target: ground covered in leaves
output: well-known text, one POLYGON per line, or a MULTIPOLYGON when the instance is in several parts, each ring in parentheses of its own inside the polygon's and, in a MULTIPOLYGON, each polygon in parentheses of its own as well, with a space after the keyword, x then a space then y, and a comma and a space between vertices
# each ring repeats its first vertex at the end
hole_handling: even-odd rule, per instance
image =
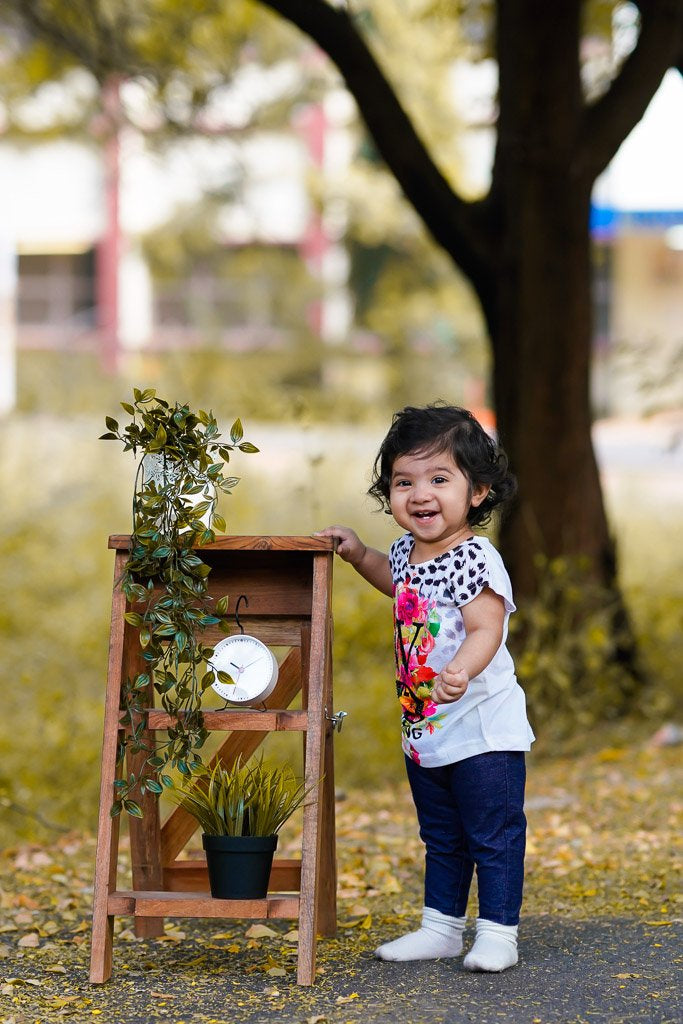
POLYGON ((297 922, 169 920, 164 938, 137 940, 128 919, 117 920, 113 980, 105 986, 88 985, 90 899, 95 849, 93 836, 69 835, 47 846, 21 846, 0 854, 0 1023, 7 1024, 101 1021, 124 1024, 167 1021, 173 1024, 258 1024, 265 1021, 307 1024, 396 1021, 556 1024, 563 1022, 678 1022, 672 971, 681 961, 674 942, 681 922, 681 895, 676 890, 681 814, 681 747, 616 746, 566 760, 530 758, 528 796, 529 842, 520 967, 501 976, 466 974, 458 962, 401 965, 376 963, 371 954, 377 944, 415 925, 421 903, 421 849, 406 785, 370 794, 350 793, 338 802, 339 934, 318 944, 318 979, 313 989, 296 986, 297 922))

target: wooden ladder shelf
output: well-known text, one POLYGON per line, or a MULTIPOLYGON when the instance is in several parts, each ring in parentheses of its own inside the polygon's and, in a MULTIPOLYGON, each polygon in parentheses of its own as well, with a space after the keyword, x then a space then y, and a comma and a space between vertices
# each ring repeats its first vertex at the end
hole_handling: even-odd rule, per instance
MULTIPOLYGON (((177 859, 198 827, 194 818, 177 806, 161 824, 158 801, 151 793, 140 798, 144 818, 129 818, 133 890, 118 890, 119 817, 110 817, 115 781, 121 773, 115 762, 120 730, 120 695, 123 682, 143 669, 137 630, 125 621, 126 600, 119 583, 128 555, 131 537, 118 535, 109 538, 115 561, 93 908, 90 981, 98 984, 108 980, 112 972, 114 916, 133 915, 137 935, 148 937, 162 935, 164 917, 249 918, 297 918, 299 935, 297 982, 307 986, 315 981, 316 934, 332 936, 336 933, 336 865, 334 799, 331 588, 333 545, 331 540, 300 536, 225 536, 199 549, 202 559, 210 565, 209 592, 214 599, 229 593, 231 608, 240 594, 248 595, 248 606, 239 613, 247 631, 269 645, 291 648, 280 667, 277 685, 262 710, 239 708, 204 712, 207 730, 228 733, 211 763, 232 764, 239 755, 246 761, 272 731, 301 731, 304 744, 304 781, 310 792, 304 804, 300 859, 274 859, 267 898, 255 900, 223 900, 210 897, 205 859, 177 859), (300 692, 302 710, 287 710, 300 692)), ((150 684, 146 729, 148 742, 173 721, 165 711, 154 708, 154 690, 150 684)), ((201 634, 209 645, 224 635, 211 626, 201 634)), ((126 770, 138 773, 143 755, 128 756, 126 770)))

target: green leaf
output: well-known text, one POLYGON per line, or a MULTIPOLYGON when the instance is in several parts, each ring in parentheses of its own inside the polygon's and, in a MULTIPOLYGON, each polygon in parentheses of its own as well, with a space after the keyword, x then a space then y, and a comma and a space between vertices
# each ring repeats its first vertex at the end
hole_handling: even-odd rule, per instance
POLYGON ((141 615, 135 612, 127 612, 124 616, 126 622, 127 622, 133 626, 138 627, 142 624, 143 620, 141 615))
POLYGON ((163 789, 162 785, 154 780, 147 780, 145 784, 147 789, 147 790, 156 794, 162 793, 163 789))
POLYGON ((230 434, 231 440, 234 444, 242 440, 243 434, 243 427, 240 419, 238 418, 233 424, 230 430, 230 434))
POLYGON ((226 528, 226 522, 222 515, 215 513, 213 514, 211 522, 212 526, 216 528, 222 532, 225 532, 226 528))
POLYGON ((129 799, 123 799, 123 807, 130 816, 138 818, 142 818, 143 814, 142 810, 138 803, 129 799))
POLYGON ((258 453, 259 449, 255 446, 249 442, 244 442, 239 445, 239 450, 245 453, 258 453))
POLYGON ((225 615, 228 610, 229 596, 224 594, 216 603, 216 608, 217 612, 221 615, 225 615))
POLYGON ((116 434, 109 432, 99 435, 99 439, 107 439, 118 440, 118 436, 116 434))
POLYGON ((172 554, 172 548, 166 545, 162 545, 154 550, 152 553, 152 557, 157 558, 163 558, 167 557, 172 554))
POLYGON ((105 421, 107 428, 111 431, 118 431, 119 427, 117 420, 110 416, 106 416, 105 421))
POLYGON ((124 402, 119 403, 125 411, 131 415, 135 416, 135 408, 131 404, 124 402))
POLYGON ((121 814, 122 808, 122 803, 119 799, 113 802, 113 803, 110 809, 110 815, 112 818, 116 817, 121 814))
POLYGON ((155 636, 174 636, 176 633, 176 626, 172 624, 162 624, 154 629, 155 636))
POLYGON ((151 401, 156 395, 156 390, 152 388, 149 388, 144 390, 140 396, 139 401, 145 403, 151 401))

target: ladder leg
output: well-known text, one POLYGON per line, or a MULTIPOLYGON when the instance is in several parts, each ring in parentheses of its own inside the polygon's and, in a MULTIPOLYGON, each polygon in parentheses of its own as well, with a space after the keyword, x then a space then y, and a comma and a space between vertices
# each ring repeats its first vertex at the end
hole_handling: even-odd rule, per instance
POLYGON ((125 559, 125 553, 117 552, 115 563, 107 686, 105 702, 97 847, 94 882, 90 982, 103 983, 111 976, 112 967, 114 917, 108 913, 108 896, 116 887, 119 829, 119 817, 111 818, 110 810, 114 797, 114 784, 117 774, 116 760, 119 730, 119 706, 123 657, 125 597, 117 584, 125 559))
MULTIPOLYGON (((336 897, 337 879, 335 804, 334 749, 334 729, 332 723, 326 721, 324 730, 323 777, 321 797, 322 805, 320 851, 320 874, 318 888, 318 929, 321 935, 328 937, 335 937, 337 930, 337 902, 336 897)), ((334 709, 332 689, 332 630, 330 621, 328 629, 327 655, 325 669, 325 704, 331 715, 334 709)))
POLYGON ((300 985, 313 985, 315 978, 317 924, 321 858, 321 829, 323 801, 323 788, 322 779, 324 754, 326 675, 329 646, 329 614, 331 579, 331 555, 315 555, 314 560, 310 651, 308 681, 308 724, 305 753, 305 782, 310 791, 304 808, 303 823, 300 902, 299 913, 299 950, 297 980, 300 985))

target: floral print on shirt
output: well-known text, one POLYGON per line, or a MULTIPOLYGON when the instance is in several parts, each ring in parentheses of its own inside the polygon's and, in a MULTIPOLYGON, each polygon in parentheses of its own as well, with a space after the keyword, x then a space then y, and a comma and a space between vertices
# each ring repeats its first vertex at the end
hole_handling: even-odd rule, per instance
POLYGON ((434 598, 424 597, 411 584, 410 574, 394 588, 394 629, 397 678, 396 683, 397 695, 402 708, 402 729, 409 756, 419 763, 419 753, 410 741, 422 737, 424 729, 430 733, 440 726, 443 715, 438 713, 438 705, 430 698, 437 672, 427 664, 428 657, 435 645, 435 639, 441 627, 440 617, 436 610, 437 603, 434 598))

